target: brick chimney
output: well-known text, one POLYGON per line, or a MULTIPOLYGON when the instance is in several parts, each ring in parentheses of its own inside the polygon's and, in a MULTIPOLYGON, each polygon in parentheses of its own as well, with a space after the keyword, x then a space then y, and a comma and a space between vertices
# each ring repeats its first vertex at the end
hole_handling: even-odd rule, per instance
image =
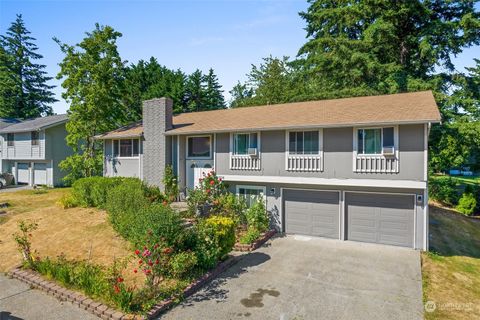
POLYGON ((143 179, 149 184, 159 186, 163 191, 163 185, 162 181, 164 173, 165 167, 170 161, 167 157, 168 151, 167 138, 165 134, 166 131, 173 128, 173 101, 169 98, 157 98, 155 99, 147 100, 143 102, 143 129, 144 133, 143 152, 143 179))

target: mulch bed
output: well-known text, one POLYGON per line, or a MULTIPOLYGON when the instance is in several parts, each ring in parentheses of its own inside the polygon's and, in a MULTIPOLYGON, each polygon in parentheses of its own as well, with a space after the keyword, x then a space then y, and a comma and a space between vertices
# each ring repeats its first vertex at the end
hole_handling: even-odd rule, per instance
POLYGON ((262 234, 259 239, 257 239, 254 243, 250 244, 242 244, 237 242, 234 246, 234 250, 237 251, 246 252, 250 252, 255 250, 261 246, 273 236, 276 232, 276 230, 272 229, 262 234))

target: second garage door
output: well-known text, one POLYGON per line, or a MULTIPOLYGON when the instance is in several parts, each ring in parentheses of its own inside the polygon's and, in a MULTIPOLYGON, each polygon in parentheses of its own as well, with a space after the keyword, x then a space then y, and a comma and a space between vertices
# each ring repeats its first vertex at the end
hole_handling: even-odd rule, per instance
POLYGON ((34 166, 34 184, 39 185, 46 185, 47 183, 47 171, 46 164, 44 163, 35 163, 34 166))
POLYGON ((283 191, 285 218, 285 232, 287 233, 326 237, 339 239, 339 216, 340 212, 339 197, 339 192, 331 191, 319 191, 301 190, 287 189, 283 191))
POLYGON ((415 207, 413 195, 381 194, 359 193, 346 193, 347 239, 356 241, 377 243, 409 247, 413 247, 414 235, 414 211, 415 207))
POLYGON ((29 182, 29 175, 30 177, 29 170, 29 163, 18 163, 17 166, 18 166, 17 171, 17 183, 24 184, 28 184, 29 182))

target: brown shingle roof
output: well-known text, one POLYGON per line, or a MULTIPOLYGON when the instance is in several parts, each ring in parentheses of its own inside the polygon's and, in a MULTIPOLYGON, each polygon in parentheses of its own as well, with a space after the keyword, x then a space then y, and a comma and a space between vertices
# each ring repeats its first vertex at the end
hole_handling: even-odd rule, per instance
POLYGON ((94 138, 98 139, 106 139, 125 138, 140 137, 143 133, 143 126, 142 121, 138 121, 138 122, 133 123, 115 130, 99 135, 94 138))
MULTIPOLYGON (((265 130, 310 127, 327 127, 361 125, 417 123, 440 122, 441 118, 439 111, 431 91, 420 92, 326 100, 312 101, 241 108, 209 111, 179 114, 173 118, 174 129, 168 131, 167 134, 186 134, 250 130, 265 130)), ((133 129, 123 130, 124 133, 133 130, 137 135, 141 135, 141 125, 133 129)), ((107 137, 118 131, 107 134, 107 137)))

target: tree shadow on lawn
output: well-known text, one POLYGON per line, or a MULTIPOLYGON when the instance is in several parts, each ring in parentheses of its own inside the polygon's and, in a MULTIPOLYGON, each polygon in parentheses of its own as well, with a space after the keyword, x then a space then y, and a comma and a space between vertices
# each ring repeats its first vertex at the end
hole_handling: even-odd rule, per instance
POLYGON ((194 302, 199 302, 209 300, 216 300, 216 302, 224 302, 228 297, 229 291, 223 288, 223 285, 232 279, 237 278, 247 271, 248 273, 248 268, 258 266, 270 260, 270 256, 264 253, 258 252, 252 252, 240 258, 240 260, 224 272, 207 284, 204 287, 181 303, 180 306, 183 307, 192 306, 194 302))
POLYGON ((475 258, 480 258, 480 217, 467 217, 451 209, 434 205, 430 205, 430 251, 438 254, 441 256, 465 256, 475 258))

